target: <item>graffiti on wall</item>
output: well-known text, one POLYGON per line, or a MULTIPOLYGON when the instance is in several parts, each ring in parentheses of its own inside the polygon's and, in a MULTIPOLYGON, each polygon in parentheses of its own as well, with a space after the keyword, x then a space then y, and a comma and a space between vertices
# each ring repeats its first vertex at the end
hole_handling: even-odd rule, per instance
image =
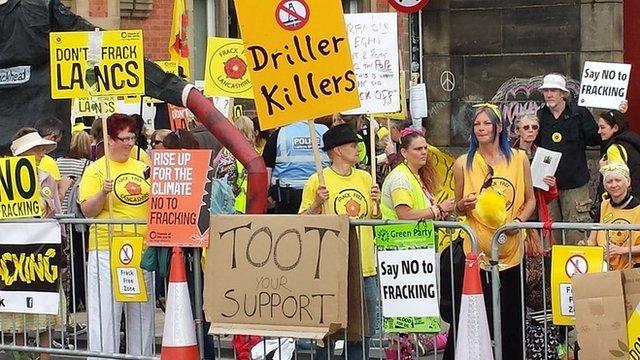
MULTIPOLYGON (((451 124, 453 136, 467 140, 471 133, 471 120, 475 110, 472 105, 482 102, 489 101, 499 105, 503 115, 503 119, 507 121, 512 131, 514 122, 517 117, 526 113, 534 113, 545 104, 542 94, 537 90, 542 84, 544 75, 527 78, 513 78, 506 81, 500 86, 493 97, 489 100, 477 95, 468 95, 459 101, 459 108, 454 112, 451 124)), ((571 92, 574 99, 579 90, 579 81, 572 79, 567 79, 567 87, 571 92)))
MULTIPOLYGON (((545 104, 542 94, 537 89, 542 85, 543 75, 530 78, 513 78, 504 82, 496 92, 490 102, 499 104, 504 118, 511 126, 517 117, 523 114, 530 113, 534 113, 545 104)), ((574 97, 579 91, 579 81, 572 79, 567 79, 567 87, 571 92, 574 97)))

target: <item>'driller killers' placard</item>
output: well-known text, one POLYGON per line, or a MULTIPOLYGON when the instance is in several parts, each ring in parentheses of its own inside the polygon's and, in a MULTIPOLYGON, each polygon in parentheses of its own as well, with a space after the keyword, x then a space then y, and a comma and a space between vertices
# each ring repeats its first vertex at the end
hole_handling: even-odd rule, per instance
POLYGON ((235 0, 236 7, 245 46, 245 52, 249 65, 257 111, 262 129, 268 129, 299 121, 355 108, 360 105, 359 96, 341 4, 339 0, 310 1, 304 0, 235 0))
POLYGON ((207 318, 212 322, 212 331, 221 334, 245 334, 323 338, 326 334, 347 326, 347 291, 349 255, 349 225, 347 216, 304 216, 304 220, 293 221, 293 216, 281 215, 230 215, 226 216, 211 216, 211 243, 208 249, 206 267, 204 306, 207 318))

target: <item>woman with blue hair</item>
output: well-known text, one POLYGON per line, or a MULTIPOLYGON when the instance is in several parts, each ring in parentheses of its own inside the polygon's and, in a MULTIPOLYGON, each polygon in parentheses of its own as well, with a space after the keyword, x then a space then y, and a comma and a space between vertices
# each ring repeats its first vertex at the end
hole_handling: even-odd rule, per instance
MULTIPOLYGON (((532 184, 529 161, 525 152, 510 147, 508 125, 502 118, 500 111, 496 105, 485 103, 476 106, 473 121, 473 126, 468 153, 458 158, 454 165, 454 186, 457 214, 466 217, 466 221, 477 236, 479 244, 478 257, 481 269, 486 273, 481 276, 490 328, 492 324, 490 268, 491 244, 492 238, 498 228, 509 222, 522 222, 530 217, 535 208, 535 199, 532 184)), ((522 252, 520 250, 524 238, 519 230, 505 235, 499 241, 500 292, 502 301, 501 308, 503 354, 508 354, 510 359, 522 359, 522 300, 520 292, 522 252)), ((463 246, 465 254, 471 252, 471 241, 465 237, 463 246)))

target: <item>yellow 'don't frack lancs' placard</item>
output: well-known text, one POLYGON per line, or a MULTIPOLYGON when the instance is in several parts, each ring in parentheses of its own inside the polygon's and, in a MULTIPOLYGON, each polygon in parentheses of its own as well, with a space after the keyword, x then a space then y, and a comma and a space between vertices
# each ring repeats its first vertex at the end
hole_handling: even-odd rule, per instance
POLYGON ((552 251, 551 287, 553 324, 558 325, 575 325, 575 312, 572 289, 572 282, 571 277, 577 273, 581 274, 602 272, 604 259, 604 248, 597 246, 585 246, 553 245, 552 251))
POLYGON ((357 108, 360 102, 343 13, 341 0, 312 1, 308 0, 234 0, 250 70, 255 102, 261 129, 265 130, 299 121, 357 108))
POLYGON ((126 302, 147 302, 147 292, 142 269, 140 267, 142 256, 144 237, 113 237, 111 249, 111 272, 114 297, 115 301, 126 302))
POLYGON ((35 158, 32 156, 24 157, 6 157, 0 159, 0 219, 39 217, 43 215, 43 211, 41 199, 41 190, 35 158))
POLYGON ((82 98, 73 99, 74 113, 76 117, 85 116, 107 116, 116 112, 117 108, 117 97, 111 96, 107 96, 103 97, 82 98))
POLYGON ((74 32, 50 32, 51 95, 53 99, 82 98, 98 96, 144 94, 144 70, 143 39, 141 30, 115 30, 109 31, 74 32))
POLYGON ((207 53, 206 58, 204 94, 207 96, 222 96, 234 98, 241 98, 252 99, 254 96, 244 46, 241 39, 209 37, 207 44, 207 53))

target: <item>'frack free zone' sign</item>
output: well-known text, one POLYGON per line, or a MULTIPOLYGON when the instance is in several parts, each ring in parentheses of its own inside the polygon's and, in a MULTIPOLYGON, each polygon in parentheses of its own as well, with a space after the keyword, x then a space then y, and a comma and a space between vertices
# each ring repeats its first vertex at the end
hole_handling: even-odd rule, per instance
POLYGON ((68 32, 54 32, 50 34, 51 94, 53 99, 76 98, 111 95, 131 95, 144 94, 144 63, 142 30, 119 30, 117 31, 68 32))
POLYGON ((310 1, 306 0, 235 0, 239 21, 252 80, 257 111, 262 129, 268 129, 299 121, 359 107, 360 102, 342 10, 342 6, 339 0, 310 1))

